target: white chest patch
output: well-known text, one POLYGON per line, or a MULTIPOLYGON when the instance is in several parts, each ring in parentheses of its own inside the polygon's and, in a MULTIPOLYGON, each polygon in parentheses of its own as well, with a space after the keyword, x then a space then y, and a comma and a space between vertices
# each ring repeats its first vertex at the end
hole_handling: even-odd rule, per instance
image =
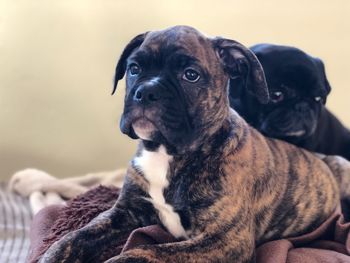
POLYGON ((158 150, 154 152, 143 150, 142 154, 134 159, 135 164, 143 173, 145 177, 149 183, 149 194, 152 198, 148 199, 158 211, 159 217, 163 224, 174 237, 179 238, 181 237, 188 238, 185 230, 182 225, 178 213, 174 212, 173 208, 170 204, 166 203, 163 193, 164 189, 168 187, 169 183, 166 176, 168 172, 169 167, 169 163, 173 158, 167 154, 164 147, 160 146, 158 150))

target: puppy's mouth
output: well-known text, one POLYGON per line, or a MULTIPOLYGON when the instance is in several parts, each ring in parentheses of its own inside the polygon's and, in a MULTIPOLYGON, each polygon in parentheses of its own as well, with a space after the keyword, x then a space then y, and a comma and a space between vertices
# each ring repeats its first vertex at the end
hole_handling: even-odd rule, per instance
POLYGON ((152 132, 153 134, 157 129, 153 122, 147 118, 145 117, 141 117, 134 120, 131 125, 136 135, 141 139, 146 140, 150 140, 152 136, 152 132))

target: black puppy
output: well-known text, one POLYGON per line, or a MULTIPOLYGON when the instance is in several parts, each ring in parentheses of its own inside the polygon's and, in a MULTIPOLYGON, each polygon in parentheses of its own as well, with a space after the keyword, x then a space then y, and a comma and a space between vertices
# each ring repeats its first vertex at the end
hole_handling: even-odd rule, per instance
POLYGON ((324 106, 328 95, 331 89, 325 74, 324 63, 318 58, 313 57, 294 47, 266 44, 258 44, 251 48, 263 66, 269 88, 270 100, 269 104, 261 104, 249 90, 250 83, 243 77, 248 69, 242 66, 238 69, 242 74, 231 76, 230 91, 230 104, 247 122, 267 136, 280 139, 315 152, 333 155, 340 155, 350 160, 350 131, 324 106))

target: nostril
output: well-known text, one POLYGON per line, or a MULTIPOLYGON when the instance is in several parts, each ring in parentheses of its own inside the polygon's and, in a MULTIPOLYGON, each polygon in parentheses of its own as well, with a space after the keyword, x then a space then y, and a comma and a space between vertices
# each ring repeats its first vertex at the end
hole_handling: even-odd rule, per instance
POLYGON ((138 88, 133 95, 133 100, 138 103, 152 103, 158 101, 160 98, 160 94, 152 87, 142 86, 138 88))
POLYGON ((136 99, 141 100, 142 98, 142 92, 138 90, 137 89, 135 96, 136 99))
POLYGON ((150 93, 149 92, 148 97, 149 101, 157 101, 159 99, 158 96, 154 95, 156 94, 150 93))

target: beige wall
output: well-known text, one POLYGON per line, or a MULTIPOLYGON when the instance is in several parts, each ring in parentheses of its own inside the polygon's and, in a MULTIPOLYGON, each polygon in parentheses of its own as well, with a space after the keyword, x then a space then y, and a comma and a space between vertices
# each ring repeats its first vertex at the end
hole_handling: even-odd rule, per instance
POLYGON ((127 165, 136 144, 119 132, 118 124, 121 111, 124 84, 120 85, 116 96, 110 97, 112 79, 115 63, 123 47, 135 34, 154 29, 159 29, 178 24, 191 25, 210 35, 221 35, 238 40, 247 45, 259 42, 270 42, 297 46, 324 60, 333 91, 328 106, 350 127, 349 101, 350 95, 350 0, 298 0, 230 1, 218 0, 214 1, 118 0, 79 1, 75 0, 0 0, 0 180, 9 177, 14 171, 27 167, 38 167, 60 176, 67 176, 85 172, 111 169, 127 165))

